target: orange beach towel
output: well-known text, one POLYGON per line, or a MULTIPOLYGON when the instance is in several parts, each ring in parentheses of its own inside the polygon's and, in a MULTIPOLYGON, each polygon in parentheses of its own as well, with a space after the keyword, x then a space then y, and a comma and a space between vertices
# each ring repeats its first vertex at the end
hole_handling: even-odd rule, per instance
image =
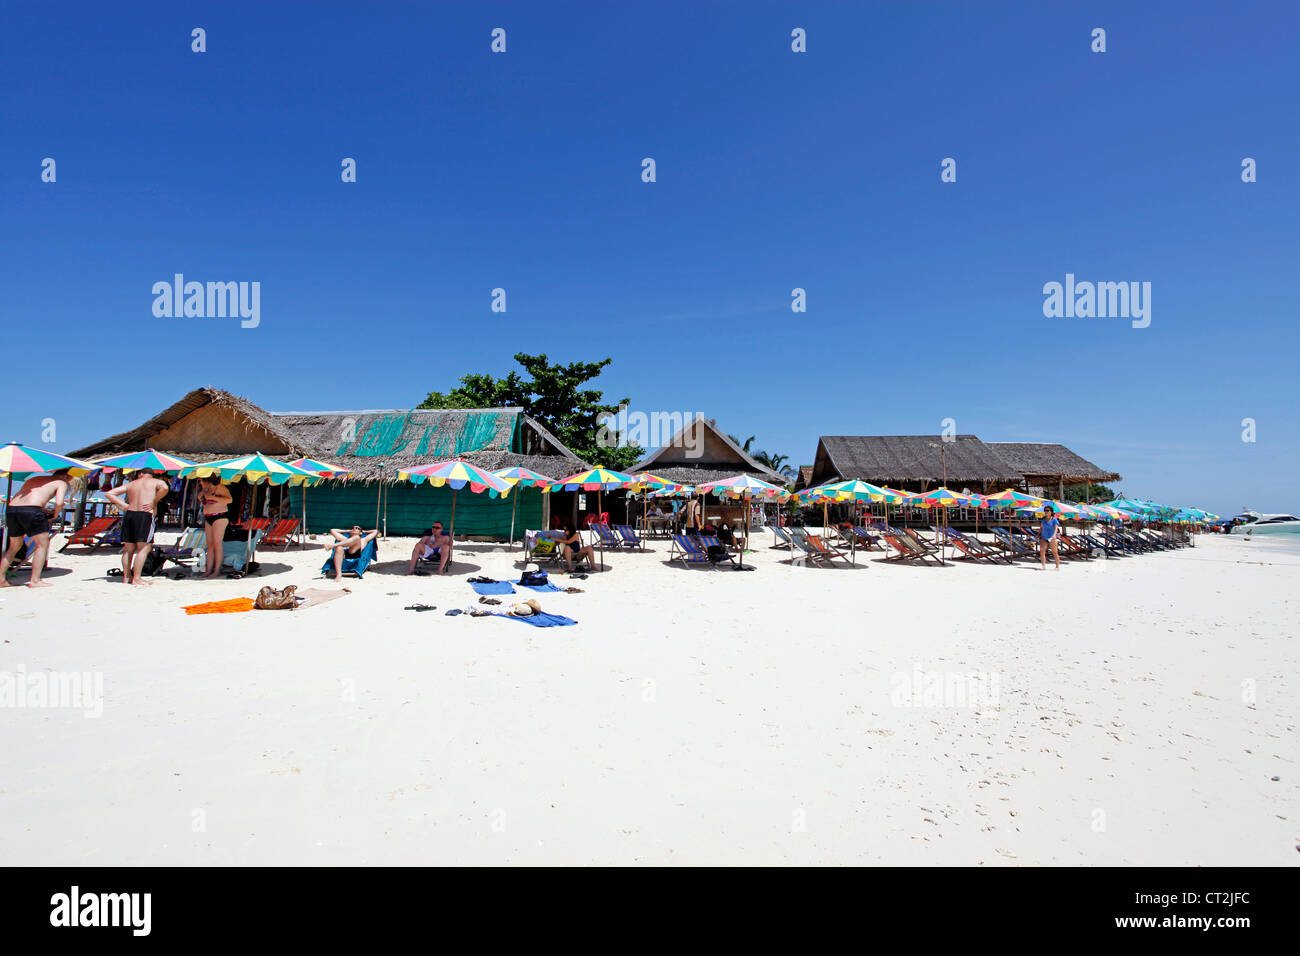
POLYGON ((209 602, 183 607, 187 615, 217 613, 229 613, 251 611, 254 607, 255 601, 251 598, 238 598, 229 600, 209 602))

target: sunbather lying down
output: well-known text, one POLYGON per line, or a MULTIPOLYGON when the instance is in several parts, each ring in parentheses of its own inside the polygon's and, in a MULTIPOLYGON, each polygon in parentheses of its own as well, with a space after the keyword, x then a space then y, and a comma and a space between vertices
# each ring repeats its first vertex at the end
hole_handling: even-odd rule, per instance
POLYGON ((342 566, 345 558, 360 556, 366 546, 379 535, 378 529, 366 532, 358 525, 354 525, 346 532, 341 529, 329 529, 334 541, 326 544, 326 548, 333 550, 334 577, 335 581, 342 581, 342 566))

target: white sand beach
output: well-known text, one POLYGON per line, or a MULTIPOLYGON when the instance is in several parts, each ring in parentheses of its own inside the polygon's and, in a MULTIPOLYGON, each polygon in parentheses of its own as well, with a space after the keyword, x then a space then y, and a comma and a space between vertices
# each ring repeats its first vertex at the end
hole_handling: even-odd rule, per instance
POLYGON ((617 864, 1296 865, 1300 860, 1300 695, 1295 637, 1300 627, 1300 554, 1272 541, 1201 535, 1194 549, 1064 565, 905 567, 860 552, 857 568, 792 568, 761 534, 746 574, 666 565, 667 543, 648 553, 606 554, 607 571, 573 583, 586 593, 541 595, 543 608, 578 619, 578 626, 543 629, 512 621, 443 614, 476 601, 466 576, 518 577, 518 554, 492 545, 461 545, 452 576, 404 577, 410 540, 381 541, 380 562, 340 600, 295 611, 186 616, 181 605, 252 595, 264 584, 323 587, 320 548, 262 552, 263 574, 241 580, 164 580, 136 589, 105 578, 114 554, 55 553, 48 590, 0 590, 0 673, 101 673, 102 715, 12 703, 0 711, 0 864, 617 864), (947 699, 899 699, 899 682, 953 674, 947 699), (993 697, 971 701, 950 693, 971 672, 993 697), (413 601, 437 605, 435 612, 403 611, 413 601))

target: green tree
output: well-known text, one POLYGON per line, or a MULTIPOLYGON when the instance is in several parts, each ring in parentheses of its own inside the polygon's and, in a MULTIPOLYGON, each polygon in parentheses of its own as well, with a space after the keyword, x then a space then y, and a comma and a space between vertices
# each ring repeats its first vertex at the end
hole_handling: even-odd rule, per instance
POLYGON ((1067 486, 1064 490, 1064 500, 1068 502, 1082 502, 1086 501, 1103 502, 1116 498, 1114 491, 1110 487, 1100 484, 1078 484, 1067 486))
POLYGON ((617 443, 618 435, 601 426, 600 418, 617 413, 620 405, 628 405, 628 397, 615 404, 606 403, 600 390, 582 387, 595 378, 613 361, 609 358, 596 362, 575 362, 564 365, 551 363, 545 354, 533 355, 518 353, 514 357, 530 378, 525 379, 513 371, 501 379, 488 374, 468 374, 462 377, 458 386, 447 392, 430 392, 419 408, 486 408, 517 405, 542 424, 579 457, 595 465, 621 470, 627 469, 643 456, 644 450, 635 445, 617 443))

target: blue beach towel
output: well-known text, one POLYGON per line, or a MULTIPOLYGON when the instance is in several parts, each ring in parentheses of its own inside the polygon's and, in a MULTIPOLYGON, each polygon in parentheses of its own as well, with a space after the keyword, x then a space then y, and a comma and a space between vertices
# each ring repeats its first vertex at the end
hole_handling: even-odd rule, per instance
POLYGON ((546 592, 563 592, 564 589, 548 582, 545 584, 530 585, 521 583, 519 586, 535 591, 546 592))
POLYGON ((576 620, 561 615, 543 613, 522 617, 518 617, 511 615, 497 615, 509 619, 527 623, 533 626, 540 627, 567 626, 578 624, 576 620))
POLYGON ((474 582, 470 582, 472 587, 477 594, 482 595, 492 595, 515 594, 514 588, 510 582, 496 582, 492 583, 474 582))

